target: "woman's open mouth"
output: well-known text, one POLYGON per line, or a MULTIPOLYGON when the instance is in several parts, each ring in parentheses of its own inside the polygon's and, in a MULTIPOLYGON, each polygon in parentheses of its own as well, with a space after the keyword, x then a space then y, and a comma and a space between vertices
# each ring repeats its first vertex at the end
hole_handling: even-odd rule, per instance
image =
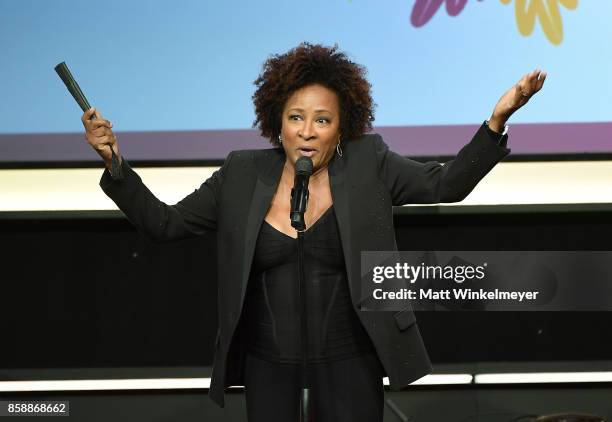
POLYGON ((306 147, 301 147, 303 148, 298 148, 298 150, 302 156, 312 157, 317 151, 315 150, 317 149, 306 147))

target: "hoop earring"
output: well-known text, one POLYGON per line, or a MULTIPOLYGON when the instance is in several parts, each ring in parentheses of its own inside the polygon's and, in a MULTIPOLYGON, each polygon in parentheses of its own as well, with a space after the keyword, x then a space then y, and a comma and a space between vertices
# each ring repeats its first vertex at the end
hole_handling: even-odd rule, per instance
POLYGON ((340 140, 339 140, 336 146, 336 150, 337 154, 341 157, 343 156, 343 152, 340 146, 340 140))
POLYGON ((279 143, 282 144, 282 138, 280 133, 278 136, 279 143))

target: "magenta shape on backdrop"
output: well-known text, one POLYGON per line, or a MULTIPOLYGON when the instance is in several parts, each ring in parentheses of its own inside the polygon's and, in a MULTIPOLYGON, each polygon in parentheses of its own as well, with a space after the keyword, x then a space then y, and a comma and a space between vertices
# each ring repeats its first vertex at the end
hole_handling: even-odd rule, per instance
POLYGON ((416 1, 411 14, 411 22, 413 26, 420 27, 429 22, 439 9, 445 1, 447 13, 451 16, 456 16, 463 10, 468 0, 416 0, 416 1))

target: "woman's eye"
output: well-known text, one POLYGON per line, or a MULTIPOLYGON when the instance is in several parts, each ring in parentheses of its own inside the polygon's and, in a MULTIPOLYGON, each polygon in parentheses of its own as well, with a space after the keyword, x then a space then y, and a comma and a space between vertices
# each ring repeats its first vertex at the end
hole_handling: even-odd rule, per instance
MULTIPOLYGON (((301 119, 301 116, 299 115, 290 115, 289 118, 289 120, 294 120, 301 119)), ((329 123, 329 119, 327 118, 318 118, 317 120, 316 118, 316 122, 322 122, 329 123)))

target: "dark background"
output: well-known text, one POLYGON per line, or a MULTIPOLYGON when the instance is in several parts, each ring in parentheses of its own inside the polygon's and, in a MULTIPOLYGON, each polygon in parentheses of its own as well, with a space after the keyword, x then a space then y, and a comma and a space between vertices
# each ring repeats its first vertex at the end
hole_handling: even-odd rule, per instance
MULTIPOLYGON (((216 326, 216 257, 214 233, 169 244, 153 244, 137 233, 120 212, 40 212, 36 213, 5 213, 0 216, 0 260, 1 264, 0 317, 0 367, 6 369, 31 368, 135 367, 211 366, 216 326)), ((399 250, 608 250, 612 236, 612 209, 600 206, 557 206, 438 207, 396 208, 395 219, 399 250)), ((606 312, 439 312, 417 314, 421 331, 434 365, 438 363, 605 360, 612 356, 609 328, 612 323, 612 313, 606 312)))

